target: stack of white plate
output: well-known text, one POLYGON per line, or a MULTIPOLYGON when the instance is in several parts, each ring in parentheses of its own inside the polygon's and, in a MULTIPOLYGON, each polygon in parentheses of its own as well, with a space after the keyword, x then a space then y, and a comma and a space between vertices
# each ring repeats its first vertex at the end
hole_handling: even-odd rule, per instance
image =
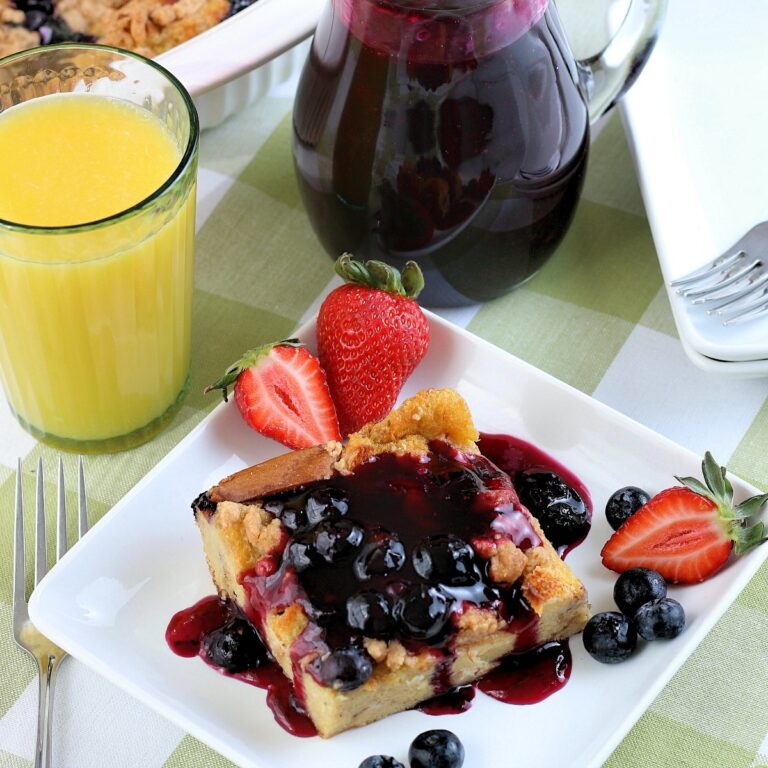
MULTIPOLYGON (((623 109, 636 161, 643 195, 666 285, 720 255, 756 224, 768 219, 768 103, 766 99, 768 64, 768 4, 763 0, 671 0, 657 48, 635 86, 623 101, 623 109)), ((693 306, 668 287, 671 305, 682 344, 692 361, 706 370, 734 376, 768 376, 768 316, 724 327, 721 319, 693 306)))

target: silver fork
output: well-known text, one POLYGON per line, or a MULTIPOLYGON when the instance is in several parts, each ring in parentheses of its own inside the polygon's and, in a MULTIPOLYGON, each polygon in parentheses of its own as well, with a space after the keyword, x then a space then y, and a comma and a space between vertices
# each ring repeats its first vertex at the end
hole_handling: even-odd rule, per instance
POLYGON ((700 306, 709 314, 719 317, 725 326, 758 318, 768 314, 768 220, 755 226, 721 255, 709 263, 685 276, 670 283, 677 293, 695 305, 700 306))
MULTIPOLYGON (((39 699, 37 737, 34 768, 49 768, 51 764, 51 748, 52 710, 55 680, 58 668, 67 653, 42 635, 29 620, 25 586, 25 565, 23 516, 22 467, 20 458, 17 463, 13 584, 13 630, 16 643, 37 661, 39 674, 39 699)), ((37 466, 34 579, 35 587, 47 572, 45 507, 42 458, 37 466)), ((67 529, 63 462, 61 456, 58 463, 56 561, 67 552, 67 529)), ((82 537, 88 528, 82 456, 78 463, 78 537, 82 537)))

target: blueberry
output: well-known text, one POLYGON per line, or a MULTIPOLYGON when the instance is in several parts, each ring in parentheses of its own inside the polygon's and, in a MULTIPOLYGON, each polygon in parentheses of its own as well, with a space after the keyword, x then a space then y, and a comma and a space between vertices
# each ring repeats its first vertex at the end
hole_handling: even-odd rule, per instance
POLYGON ((350 597, 346 602, 347 616, 347 623, 351 628, 360 630, 365 636, 377 638, 391 635, 395 625, 389 601, 385 594, 372 590, 365 590, 350 597))
POLYGON ((324 561, 330 564, 337 563, 355 550, 363 541, 363 530, 353 522, 345 519, 338 520, 327 520, 318 524, 312 531, 312 538, 315 551, 324 561))
POLYGON ((606 517, 613 530, 616 530, 642 506, 648 502, 651 497, 643 490, 634 486, 626 486, 614 492, 607 502, 605 510, 606 517))
POLYGON ((398 597, 393 610, 393 615, 400 626, 404 634, 417 640, 430 641, 438 639, 448 623, 453 603, 453 599, 438 587, 424 584, 412 584, 398 597))
POLYGON ((577 491, 569 486, 560 476, 552 472, 526 472, 518 477, 516 485, 520 500, 538 520, 546 536, 555 547, 572 544, 584 537, 589 530, 589 516, 586 506, 577 491))
POLYGON ((348 501, 344 492, 339 489, 331 487, 324 487, 312 491, 306 496, 304 508, 309 525, 315 525, 322 521, 346 515, 349 507, 348 501))
POLYGON ((481 574, 477 565, 473 548, 466 542, 455 535, 430 536, 420 543, 414 550, 412 556, 414 568, 418 575, 427 580, 439 582, 453 586, 471 585, 481 579, 481 574))
POLYGON ((25 13, 25 27, 31 31, 36 31, 47 22, 49 21, 50 15, 43 10, 38 8, 32 8, 25 13))
POLYGON ((386 576, 401 569, 407 558, 405 548, 395 535, 382 531, 374 534, 371 541, 367 542, 361 549, 354 562, 353 569, 357 578, 362 581, 366 581, 376 576, 386 576))
POLYGON ((320 678, 336 690, 349 691, 360 687, 369 679, 373 671, 373 663, 367 652, 359 648, 353 647, 347 647, 334 650, 320 660, 320 678))
POLYGON ((613 595, 616 603, 621 612, 630 617, 634 616, 639 607, 648 602, 664 598, 667 592, 667 584, 663 577, 657 572, 648 568, 636 567, 623 572, 618 578, 614 586, 613 595))
POLYGON ((73 31, 62 17, 52 16, 43 25, 38 28, 42 45, 55 44, 63 42, 93 42, 93 38, 85 34, 73 31))
POLYGON ((208 633, 203 640, 203 647, 206 657, 211 663, 221 667, 230 672, 237 672, 257 667, 269 660, 264 646, 254 627, 246 620, 236 616, 220 628, 208 633))
POLYGON ((634 616, 634 621, 638 634, 646 640, 650 641, 658 639, 671 639, 676 637, 684 630, 686 623, 685 613, 680 603, 671 598, 664 597, 641 605, 634 616))
POLYGON ((343 519, 323 521, 313 528, 297 532, 288 546, 287 551, 287 557, 298 573, 313 565, 332 564, 336 563, 353 553, 363 540, 363 532, 361 528, 351 521, 343 519))
POLYGON ((319 564, 321 561, 316 551, 311 533, 304 533, 302 534, 297 534, 288 546, 286 556, 289 562, 294 568, 296 572, 300 572, 315 564, 319 564))
POLYGON ((357 768, 404 768, 403 764, 391 756, 379 755, 367 757, 357 768))
POLYGON ((450 731, 441 729, 425 731, 414 739, 409 749, 409 759, 411 768, 461 768, 464 762, 464 748, 458 737, 450 731))
POLYGON ((585 648, 589 654, 599 662, 611 664, 625 661, 632 653, 636 647, 637 635, 635 628, 628 618, 620 613, 611 611, 595 614, 588 622, 583 633, 583 640, 585 648))
POLYGON ((236 14, 248 7, 255 1, 253 0, 230 0, 229 17, 236 14))

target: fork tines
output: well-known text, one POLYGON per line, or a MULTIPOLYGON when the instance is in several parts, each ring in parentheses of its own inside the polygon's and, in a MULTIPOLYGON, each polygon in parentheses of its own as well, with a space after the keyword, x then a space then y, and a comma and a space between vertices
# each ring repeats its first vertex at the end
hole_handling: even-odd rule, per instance
MULTIPOLYGON (((14 534, 13 608, 14 616, 23 609, 26 614, 25 561, 23 520, 24 514, 22 471, 22 463, 20 458, 17 463, 14 534)), ((38 584, 45 575, 48 569, 46 542, 45 498, 43 460, 38 458, 36 475, 34 586, 38 584)), ((57 478, 56 560, 60 559, 67 551, 67 531, 65 486, 63 458, 59 456, 57 478)), ((78 459, 78 538, 82 537, 88 528, 83 462, 82 457, 78 459)))
POLYGON ((724 326, 758 317, 768 312, 768 269, 764 260, 751 257, 745 249, 738 249, 718 257, 708 264, 670 283, 679 295, 687 299, 694 305, 700 306, 710 315, 716 315, 721 318, 724 326))

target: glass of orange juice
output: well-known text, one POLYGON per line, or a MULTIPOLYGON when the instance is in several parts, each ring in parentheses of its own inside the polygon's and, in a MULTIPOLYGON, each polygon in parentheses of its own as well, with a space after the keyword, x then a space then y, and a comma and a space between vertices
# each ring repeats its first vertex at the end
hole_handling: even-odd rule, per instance
POLYGON ((22 425, 37 438, 66 450, 105 452, 129 448, 151 438, 178 409, 188 386, 196 179, 199 130, 196 110, 185 88, 165 69, 138 55, 102 46, 75 44, 34 49, 0 59, 0 377, 11 408, 22 425))

